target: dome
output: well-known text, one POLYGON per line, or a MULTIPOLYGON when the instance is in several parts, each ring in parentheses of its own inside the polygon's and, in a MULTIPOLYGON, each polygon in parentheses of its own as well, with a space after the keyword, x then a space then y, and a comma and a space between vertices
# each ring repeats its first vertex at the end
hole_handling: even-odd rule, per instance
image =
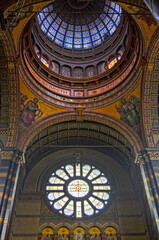
POLYGON ((110 39, 113 34, 114 34, 120 23, 122 8, 117 4, 111 1, 107 0, 80 1, 74 0, 68 0, 66 1, 61 0, 53 2, 49 5, 45 7, 37 13, 38 22, 43 33, 52 43, 65 49, 83 50, 92 49, 97 47, 103 44, 110 39))
POLYGON ((21 61, 26 66, 21 68, 23 76, 27 76, 26 82, 30 88, 53 105, 69 108, 81 106, 85 108, 94 108, 94 106, 104 106, 115 100, 116 97, 125 94, 135 83, 138 77, 135 73, 140 66, 140 62, 142 59, 142 43, 140 36, 140 30, 131 16, 117 4, 108 0, 79 1, 73 0, 55 0, 38 11, 28 22, 24 29, 21 43, 20 54, 21 61), (71 43, 66 43, 67 39, 70 39, 71 43), (85 39, 90 39, 88 44, 85 39), (133 68, 135 71, 132 75, 133 68), (84 35, 88 32, 88 36, 84 35), (103 31, 106 32, 104 36, 103 31), (70 36, 67 36, 69 32, 70 36))

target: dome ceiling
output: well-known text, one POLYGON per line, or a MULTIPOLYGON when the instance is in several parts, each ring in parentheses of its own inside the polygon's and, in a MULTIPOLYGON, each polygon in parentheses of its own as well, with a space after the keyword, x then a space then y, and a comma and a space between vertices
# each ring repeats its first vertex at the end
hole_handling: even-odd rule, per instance
POLYGON ((25 27, 23 32, 20 50, 21 66, 20 70, 24 80, 33 91, 50 103, 57 106, 69 108, 74 108, 78 106, 94 108, 106 105, 125 94, 136 82, 140 73, 142 57, 142 38, 140 34, 140 30, 131 16, 130 16, 117 4, 107 0, 95 0, 88 2, 79 3, 74 0, 59 0, 47 5, 31 18, 25 27), (56 24, 55 34, 51 40, 48 35, 55 26, 56 24), (71 38, 71 48, 66 49, 66 39, 71 38), (85 41, 88 37, 91 40, 88 50, 85 41), (102 33, 104 30, 109 34, 107 40, 102 33), (62 40, 59 39, 61 46, 56 41, 61 33, 62 40), (73 37, 67 36, 68 31, 73 37), (97 34, 101 38, 95 39, 97 34), (74 40, 79 38, 79 43, 74 40), (83 36, 88 32, 89 36, 83 36), (72 25, 72 30, 68 28, 72 25), (41 29, 45 27, 45 32, 41 29), (99 46, 96 41, 100 41, 99 46), (63 29, 63 34, 60 30, 63 29))
POLYGON ((102 0, 84 1, 80 2, 75 0, 69 0, 65 1, 63 0, 59 0, 52 3, 44 8, 37 14, 38 22, 42 31, 47 38, 53 43, 65 49, 84 50, 91 49, 101 45, 108 41, 112 35, 113 35, 120 23, 120 19, 122 8, 117 4, 108 0, 102 0))

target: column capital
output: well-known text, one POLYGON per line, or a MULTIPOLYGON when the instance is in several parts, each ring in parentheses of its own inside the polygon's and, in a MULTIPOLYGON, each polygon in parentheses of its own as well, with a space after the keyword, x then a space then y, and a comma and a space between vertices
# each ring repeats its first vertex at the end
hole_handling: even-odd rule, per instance
POLYGON ((137 153, 135 160, 135 164, 136 163, 141 166, 144 164, 149 162, 150 161, 150 157, 146 150, 144 150, 142 151, 137 153))
POLYGON ((4 159, 10 160, 17 163, 17 164, 22 165, 23 165, 24 161, 23 152, 20 151, 15 148, 0 148, 0 158, 6 160, 4 159))
POLYGON ((146 148, 147 153, 149 156, 151 161, 152 160, 159 160, 159 148, 146 148))
POLYGON ((137 153, 135 160, 135 164, 136 163, 140 165, 142 165, 151 161, 152 160, 159 160, 159 148, 146 148, 142 151, 137 153))

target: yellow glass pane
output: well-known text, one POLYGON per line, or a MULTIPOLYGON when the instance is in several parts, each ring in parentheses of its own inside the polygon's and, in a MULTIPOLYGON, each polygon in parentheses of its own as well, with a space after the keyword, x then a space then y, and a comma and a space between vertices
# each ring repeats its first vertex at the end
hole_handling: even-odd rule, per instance
POLYGON ((49 67, 49 65, 47 61, 42 57, 41 58, 41 62, 47 67, 49 67))
POLYGON ((68 228, 64 227, 61 227, 58 231, 58 235, 63 235, 64 234, 65 235, 69 235, 69 231, 68 228))
POLYGON ((95 236, 96 235, 100 235, 101 234, 101 230, 97 227, 92 227, 91 229, 90 227, 89 234, 95 236))
POLYGON ((107 237, 112 237, 115 239, 113 240, 117 240, 117 232, 115 228, 111 227, 107 227, 104 232, 105 233, 107 237))
POLYGON ((117 62, 117 58, 113 59, 108 65, 108 68, 111 69, 117 62))
POLYGON ((74 237, 78 231, 79 229, 83 235, 86 233, 84 228, 80 227, 76 227, 73 232, 74 233, 74 237))
POLYGON ((53 235, 54 232, 52 228, 51 227, 47 227, 43 229, 42 232, 42 240, 44 240, 44 239, 47 235, 51 236, 49 235, 53 235))

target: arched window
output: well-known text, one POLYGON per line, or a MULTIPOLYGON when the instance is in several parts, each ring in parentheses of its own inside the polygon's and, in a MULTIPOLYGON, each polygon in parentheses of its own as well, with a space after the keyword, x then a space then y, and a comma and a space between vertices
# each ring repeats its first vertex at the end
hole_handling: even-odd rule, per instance
POLYGON ((107 227, 104 232, 105 232, 107 240, 108 239, 113 240, 117 240, 117 232, 115 228, 113 227, 107 227))
POLYGON ((72 76, 71 75, 71 68, 68 66, 63 66, 62 69, 62 75, 68 77, 72 76))
POLYGON ((82 78, 83 76, 83 69, 79 67, 75 67, 77 68, 74 68, 73 73, 74 77, 77 78, 82 78))
POLYGON ((108 179, 105 175, 105 173, 93 165, 84 163, 78 163, 80 164, 73 163, 63 165, 59 168, 55 169, 49 177, 46 186, 46 193, 45 198, 47 202, 49 207, 54 211, 62 215, 67 216, 71 216, 72 220, 74 218, 78 219, 88 217, 95 215, 99 213, 108 206, 110 201, 111 195, 111 187, 108 179))
POLYGON ((45 227, 42 231, 42 235, 41 233, 42 237, 41 235, 41 240, 49 240, 47 239, 52 240, 53 240, 53 234, 54 232, 52 228, 50 227, 45 227))
POLYGON ((76 235, 79 231, 82 235, 83 236, 85 236, 86 232, 84 228, 80 226, 79 226, 75 228, 73 232, 74 236, 74 239, 76 240, 77 236, 76 238, 76 235))
POLYGON ((58 231, 58 240, 65 240, 69 239, 70 232, 68 228, 63 226, 64 227, 60 227, 58 231))
POLYGON ((49 61, 48 56, 47 58, 44 54, 41 58, 41 62, 47 67, 49 68, 49 61))
POLYGON ((96 240, 99 239, 101 235, 101 231, 98 227, 94 226, 95 227, 91 227, 89 230, 89 231, 90 236, 94 236, 92 237, 96 240))
POLYGON ((54 72, 59 74, 60 72, 60 64, 58 62, 54 61, 52 61, 52 69, 54 72))
POLYGON ((121 57, 119 54, 116 58, 116 56, 110 59, 112 60, 108 61, 108 69, 111 69, 121 58, 121 57))
POLYGON ((34 45, 34 49, 37 56, 39 59, 41 56, 41 51, 39 47, 40 46, 34 45))

